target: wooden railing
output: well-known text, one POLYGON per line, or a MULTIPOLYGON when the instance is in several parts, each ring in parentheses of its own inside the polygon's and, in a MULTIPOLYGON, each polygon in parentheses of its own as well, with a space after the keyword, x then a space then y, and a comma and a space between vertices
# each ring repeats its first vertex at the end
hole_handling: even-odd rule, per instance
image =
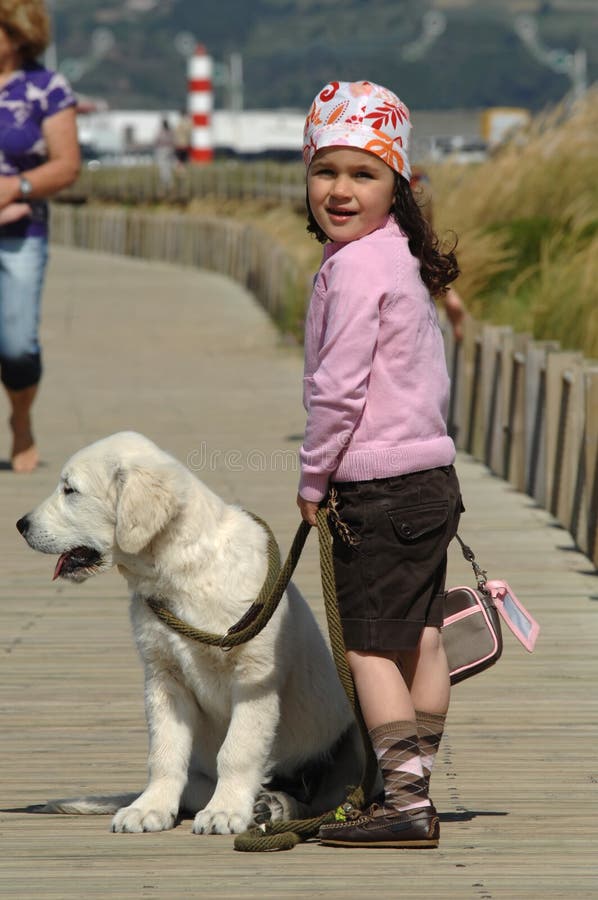
MULTIPOLYGON (((557 521, 572 534, 579 548, 598 566, 598 364, 585 361, 579 353, 561 351, 557 342, 534 341, 528 336, 513 333, 510 328, 491 326, 468 319, 462 343, 455 344, 449 328, 446 332, 446 349, 453 386, 448 424, 458 447, 486 464, 491 471, 550 511, 557 521)), ((228 219, 187 214, 140 212, 124 208, 106 209, 58 204, 52 210, 52 238, 57 243, 94 250, 211 269, 230 276, 251 290, 282 329, 301 321, 310 289, 310 277, 289 254, 257 226, 228 219)))
POLYGON ((598 566, 598 364, 584 360, 581 353, 562 351, 558 342, 534 341, 528 336, 513 333, 511 328, 487 325, 469 320, 462 343, 457 345, 448 331, 446 337, 447 356, 452 376, 452 390, 449 425, 457 446, 486 464, 491 471, 531 497, 571 533, 580 549, 598 566))
POLYGON ((161 181, 156 167, 149 165, 111 168, 101 167, 97 170, 84 169, 74 185, 60 194, 62 198, 68 200, 98 201, 108 203, 138 204, 143 203, 150 204, 163 203, 187 205, 191 200, 209 197, 223 200, 230 199, 254 199, 270 201, 277 203, 303 203, 305 195, 305 170, 302 163, 294 163, 221 161, 207 166, 190 166, 174 170, 171 183, 166 185, 161 181))

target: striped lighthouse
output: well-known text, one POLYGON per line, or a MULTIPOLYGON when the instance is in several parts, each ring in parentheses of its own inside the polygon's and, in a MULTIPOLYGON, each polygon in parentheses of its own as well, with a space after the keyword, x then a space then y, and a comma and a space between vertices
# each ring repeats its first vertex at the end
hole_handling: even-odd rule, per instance
POLYGON ((188 108, 193 122, 190 157, 191 162, 200 164, 212 161, 213 157, 213 150, 211 128, 211 114, 213 105, 212 58, 207 54, 204 45, 198 45, 193 55, 189 58, 188 69, 188 108))

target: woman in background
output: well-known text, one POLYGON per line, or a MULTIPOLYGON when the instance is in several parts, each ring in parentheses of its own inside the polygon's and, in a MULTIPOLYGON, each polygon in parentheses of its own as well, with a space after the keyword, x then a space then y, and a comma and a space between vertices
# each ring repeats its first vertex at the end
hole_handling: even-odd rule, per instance
POLYGON ((42 371, 38 331, 41 297, 48 252, 48 210, 46 199, 73 182, 78 175, 80 163, 75 114, 76 100, 65 78, 35 61, 49 43, 49 21, 42 0, 0 0, 0 377, 10 404, 10 427, 12 435, 11 464, 14 472, 27 473, 36 469, 39 458, 32 431, 31 408, 37 393, 42 371))

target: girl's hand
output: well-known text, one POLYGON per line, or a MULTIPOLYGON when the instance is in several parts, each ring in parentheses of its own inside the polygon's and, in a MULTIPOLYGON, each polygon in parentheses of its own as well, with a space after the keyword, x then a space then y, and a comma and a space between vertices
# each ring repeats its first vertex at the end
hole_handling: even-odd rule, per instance
POLYGON ((300 510, 302 518, 312 526, 317 526, 317 521, 316 517, 319 506, 318 503, 306 500, 298 494, 297 497, 297 504, 300 510))

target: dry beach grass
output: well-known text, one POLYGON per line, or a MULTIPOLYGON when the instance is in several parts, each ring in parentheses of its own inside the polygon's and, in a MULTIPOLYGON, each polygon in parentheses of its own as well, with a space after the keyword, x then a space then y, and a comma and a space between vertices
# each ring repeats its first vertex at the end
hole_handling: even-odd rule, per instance
POLYGON ((598 90, 589 91, 584 102, 568 110, 562 106, 535 119, 527 131, 520 133, 481 165, 466 167, 449 164, 432 169, 439 231, 454 229, 459 237, 458 254, 463 273, 457 285, 475 317, 499 324, 508 324, 539 339, 559 339, 564 348, 582 350, 586 357, 598 357, 598 156, 595 143, 598 136, 598 90))

